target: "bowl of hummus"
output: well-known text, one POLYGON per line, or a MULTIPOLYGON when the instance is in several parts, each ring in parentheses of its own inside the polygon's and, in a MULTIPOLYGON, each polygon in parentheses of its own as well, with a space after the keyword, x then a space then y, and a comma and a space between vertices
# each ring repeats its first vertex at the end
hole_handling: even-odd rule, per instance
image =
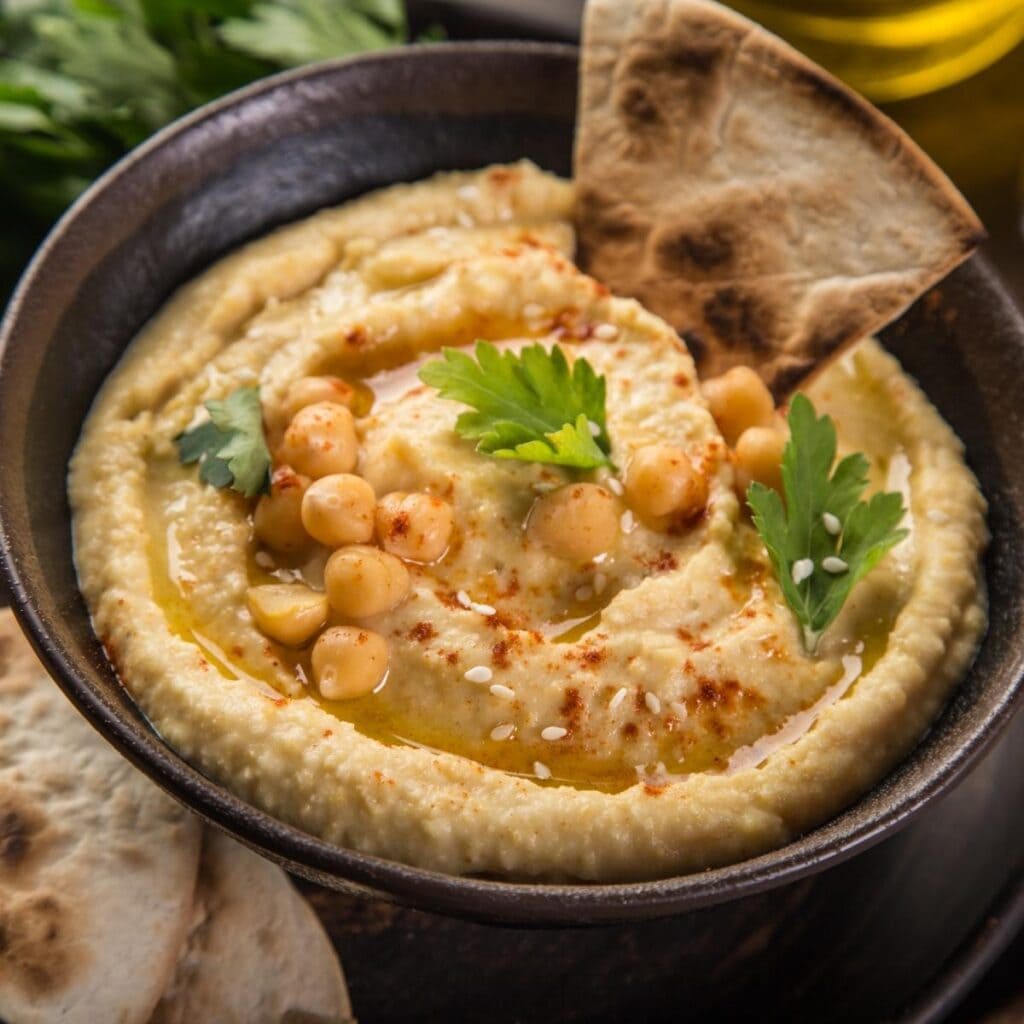
MULTIPOLYGON (((681 79, 715 93, 711 56, 663 61, 649 24, 627 48, 651 89, 639 96, 594 29, 579 115, 577 51, 545 44, 447 44, 319 66, 265 82, 169 128, 105 177, 62 221, 24 279, 3 325, 1 550, 18 611, 50 669, 78 707, 125 755, 201 815, 311 879, 437 909, 505 920, 606 921, 678 911, 794 879, 878 841, 951 785, 1008 721, 1020 681, 1019 431, 1010 385, 1024 378, 1024 330, 985 266, 969 261, 879 335, 870 338, 968 253, 977 227, 943 190, 921 193, 919 155, 859 116, 808 166, 849 164, 848 146, 887 153, 902 229, 845 221, 867 266, 831 266, 825 253, 846 248, 820 202, 791 187, 793 207, 759 186, 763 231, 742 203, 738 235, 714 187, 660 213, 629 169, 658 163, 650 128, 681 79), (623 81, 606 131, 600 80, 623 81)), ((728 127, 752 178, 760 147, 735 100, 728 127)), ((722 176, 687 143, 690 177, 712 183, 722 176)), ((820 84, 809 92, 796 64, 800 101, 843 105, 820 84)))

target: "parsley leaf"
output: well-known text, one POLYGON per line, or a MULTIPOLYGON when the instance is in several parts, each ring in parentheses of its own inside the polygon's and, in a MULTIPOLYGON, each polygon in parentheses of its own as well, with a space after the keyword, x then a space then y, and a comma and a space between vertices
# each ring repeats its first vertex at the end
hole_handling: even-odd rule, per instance
POLYGON ((441 397, 472 406, 475 411, 461 413, 455 427, 463 438, 477 441, 477 452, 499 458, 553 464, 584 469, 612 466, 605 411, 606 382, 584 358, 576 358, 571 371, 563 351, 556 345, 550 351, 537 343, 518 352, 501 352, 487 341, 477 341, 474 358, 459 349, 444 348, 443 359, 431 361, 421 368, 419 378, 439 390, 441 397))
POLYGON ((404 10, 402 4, 380 0, 350 0, 346 3, 335 0, 264 0, 255 4, 247 17, 228 20, 218 30, 219 37, 235 50, 286 66, 294 66, 315 60, 389 46, 406 31, 404 10))
POLYGON ((800 393, 791 402, 788 420, 791 435, 783 453, 782 470, 785 504, 777 492, 755 481, 746 492, 754 522, 766 547, 785 599, 803 628, 804 647, 813 654, 823 631, 835 619, 853 588, 909 531, 898 527, 905 513, 901 494, 895 492, 877 493, 868 501, 859 500, 868 483, 869 462, 862 453, 847 455, 831 472, 836 456, 836 430, 830 416, 817 417, 812 401, 800 393), (828 529, 827 522, 840 529, 835 535, 828 529))
POLYGON ((217 488, 230 487, 248 497, 267 492, 269 488, 271 457, 264 436, 258 387, 239 388, 223 401, 209 401, 205 403, 211 419, 175 437, 182 464, 199 463, 201 480, 217 488))

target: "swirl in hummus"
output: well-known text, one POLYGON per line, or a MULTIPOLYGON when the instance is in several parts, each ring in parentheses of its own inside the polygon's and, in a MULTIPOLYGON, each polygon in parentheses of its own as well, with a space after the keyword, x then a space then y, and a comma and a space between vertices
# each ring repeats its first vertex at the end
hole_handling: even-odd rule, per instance
POLYGON ((984 503, 954 434, 896 362, 873 339, 862 342, 818 376, 807 392, 837 423, 840 451, 863 451, 871 462, 871 487, 903 491, 910 534, 860 584, 810 657, 736 491, 737 460, 711 413, 689 354, 673 329, 633 301, 616 297, 572 265, 572 185, 521 163, 390 188, 286 227, 226 258, 179 292, 139 336, 98 397, 73 460, 70 477, 78 573, 99 634, 122 679, 163 738, 202 770, 260 808, 332 842, 443 871, 534 878, 641 879, 728 863, 782 844, 848 805, 894 767, 926 730, 973 656, 985 619, 978 560, 986 538, 984 503), (280 455, 295 406, 295 381, 333 376, 348 382, 358 445, 355 470, 378 501, 395 493, 428 496, 451 512, 440 558, 402 558, 408 591, 393 608, 358 620, 331 610, 328 622, 383 637, 388 668, 362 697, 326 700, 313 680, 312 636, 287 645, 260 631, 246 596, 253 587, 301 581, 320 601, 330 544, 272 551, 253 530, 254 502, 204 484, 178 459, 172 439, 194 423, 203 402, 258 383, 270 447, 280 455), (484 458, 452 429, 461 409, 418 381, 416 370, 430 353, 480 339, 514 349, 534 340, 586 359, 607 380, 607 424, 617 469, 570 474, 556 466, 484 458), (637 452, 658 444, 683 450, 700 479, 700 514, 664 522, 635 506, 624 483, 637 452), (536 504, 567 484, 598 486, 608 509, 600 553, 575 543, 571 507, 547 542, 528 527, 536 504))

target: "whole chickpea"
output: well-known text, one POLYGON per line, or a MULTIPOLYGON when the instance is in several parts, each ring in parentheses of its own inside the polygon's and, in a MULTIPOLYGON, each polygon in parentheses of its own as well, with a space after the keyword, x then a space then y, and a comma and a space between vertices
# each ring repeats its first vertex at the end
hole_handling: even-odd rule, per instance
POLYGON ((332 547, 369 541, 373 533, 375 497, 372 487, 360 477, 349 474, 334 474, 320 478, 309 485, 302 499, 301 508, 302 524, 309 535, 322 544, 332 547))
POLYGON ((744 431, 753 426, 766 426, 771 423, 774 411, 774 401, 770 392, 756 372, 747 366, 738 366, 717 377, 702 382, 702 389, 712 414, 727 444, 732 447, 744 431))
POLYGON ((355 390, 342 378, 329 375, 299 377, 288 388, 283 405, 283 410, 286 417, 291 419, 303 408, 322 402, 337 404, 351 408, 355 397, 355 390))
POLYGON ((257 538, 268 547, 279 552, 293 553, 301 551, 310 545, 310 538, 302 524, 301 509, 303 497, 310 484, 310 478, 298 474, 289 466, 283 465, 276 468, 271 477, 270 493, 262 496, 257 503, 253 518, 254 531, 257 538))
POLYGON ((387 644, 382 636, 369 630, 345 626, 327 628, 318 638, 313 648, 311 657, 313 674, 321 695, 327 700, 342 700, 358 698, 370 693, 385 679, 390 659, 387 644))
POLYGON ((616 541, 619 531, 619 510, 614 496, 602 487, 592 483, 576 483, 566 485, 541 496, 535 501, 528 518, 526 527, 529 538, 541 544, 560 557, 575 561, 587 561, 610 549, 616 541))
POLYGON ((378 539, 385 550, 401 558, 422 563, 435 562, 443 556, 449 545, 454 526, 454 518, 452 506, 442 499, 425 493, 392 492, 380 499, 376 511, 376 528, 378 539))
POLYGON ((299 473, 315 479, 333 474, 350 472, 356 465, 358 450, 353 414, 346 406, 331 401, 321 401, 298 410, 285 431, 280 450, 281 461, 291 465, 299 473))
POLYGON ((395 608, 405 600, 410 591, 410 578, 408 570, 399 558, 371 546, 353 545, 337 549, 327 561, 324 573, 324 582, 329 603, 336 613, 347 618, 364 618, 380 614, 395 608))
POLYGON ((256 625, 263 634, 285 645, 300 646, 308 641, 326 622, 328 615, 328 602, 325 595, 314 591, 302 584, 267 584, 248 588, 246 596, 247 606, 256 625))
POLYGON ((744 495, 751 482, 756 481, 781 493, 782 488, 781 461, 787 438, 785 431, 772 427, 753 427, 745 430, 737 442, 735 450, 737 475, 736 483, 740 494, 744 495))
POLYGON ((686 453, 680 448, 665 444, 652 444, 636 450, 628 467, 625 482, 625 494, 632 508, 646 518, 696 515, 704 506, 707 499, 707 482, 703 475, 696 470, 686 453))

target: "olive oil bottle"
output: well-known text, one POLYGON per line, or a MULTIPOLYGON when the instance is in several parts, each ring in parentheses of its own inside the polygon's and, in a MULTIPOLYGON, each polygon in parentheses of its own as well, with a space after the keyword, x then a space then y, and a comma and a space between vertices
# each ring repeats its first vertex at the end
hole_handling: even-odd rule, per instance
POLYGON ((773 30, 875 101, 893 101, 924 94, 971 76, 999 59, 1024 39, 1024 0, 728 0, 734 8, 773 30))

